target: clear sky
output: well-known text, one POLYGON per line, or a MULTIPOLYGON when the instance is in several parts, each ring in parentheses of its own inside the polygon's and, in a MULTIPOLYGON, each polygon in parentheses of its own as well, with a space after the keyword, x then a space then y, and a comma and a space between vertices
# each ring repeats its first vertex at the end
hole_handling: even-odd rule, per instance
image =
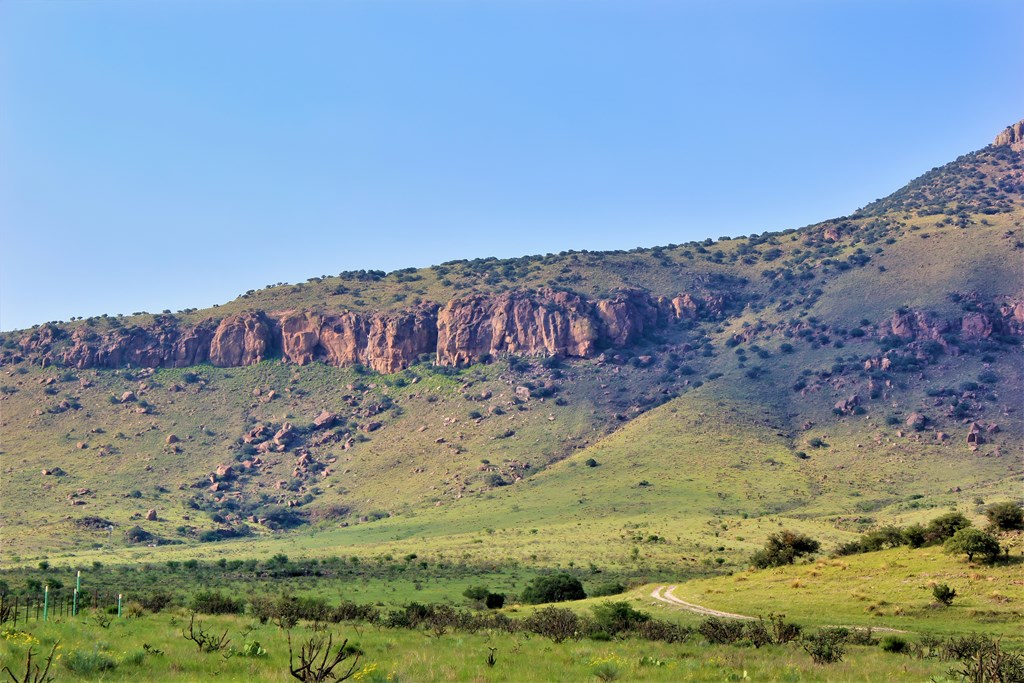
POLYGON ((0 328, 7 330, 70 317, 210 306, 252 288, 359 268, 390 270, 463 258, 647 246, 801 226, 851 212, 931 168, 988 143, 1003 127, 1024 117, 1024 3, 1014 0, 601 1, 589 0, 252 1, 228 0, 0 0, 0 328))

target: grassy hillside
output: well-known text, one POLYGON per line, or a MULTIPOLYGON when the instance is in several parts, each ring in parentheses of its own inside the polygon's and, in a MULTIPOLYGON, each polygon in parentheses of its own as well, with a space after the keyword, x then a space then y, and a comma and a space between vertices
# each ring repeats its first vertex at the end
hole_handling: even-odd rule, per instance
MULTIPOLYGON (((786 232, 622 252, 575 252, 508 260, 483 259, 395 273, 350 273, 252 292, 215 309, 177 313, 186 322, 253 309, 390 310, 463 295, 551 287, 598 298, 627 287, 667 296, 687 292, 724 297, 724 313, 649 331, 638 343, 585 360, 501 358, 466 368, 438 367, 428 360, 390 377, 317 363, 299 367, 275 359, 241 368, 79 370, 42 365, 18 354, 41 330, 5 334, 2 409, 3 562, 81 550, 85 559, 123 547, 127 558, 242 556, 281 544, 311 554, 365 546, 369 553, 453 553, 482 560, 507 557, 542 566, 597 562, 622 568, 685 566, 694 573, 738 568, 771 530, 784 523, 835 543, 887 521, 911 519, 953 506, 975 515, 984 501, 1018 496, 1022 476, 1021 403, 1024 381, 1019 338, 1001 329, 978 339, 938 324, 978 310, 999 322, 1000 307, 1024 294, 1020 265, 1024 239, 1020 193, 1021 154, 988 147, 957 160, 849 217, 786 232), (915 316, 932 326, 915 339, 892 334, 893 315, 915 316), (969 449, 966 435, 977 422, 983 443, 969 449), (325 409, 336 419, 325 427, 313 422, 325 409)), ((75 328, 145 325, 152 315, 65 322, 55 326, 57 342, 75 328)))

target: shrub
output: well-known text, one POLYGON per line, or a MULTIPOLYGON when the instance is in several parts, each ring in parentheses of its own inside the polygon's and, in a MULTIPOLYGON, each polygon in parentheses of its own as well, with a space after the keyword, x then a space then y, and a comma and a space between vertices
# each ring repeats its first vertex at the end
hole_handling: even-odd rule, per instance
POLYGON ((626 586, 620 582, 614 581, 599 584, 590 590, 589 597, 603 597, 621 594, 626 591, 626 586))
POLYGON ((1024 655, 1017 653, 1009 653, 1002 650, 999 639, 994 640, 981 636, 971 636, 960 639, 952 639, 947 647, 946 658, 957 658, 960 663, 960 669, 954 668, 948 672, 950 676, 969 681, 987 681, 1008 683, 1024 681, 1024 655), (951 651, 959 651, 955 657, 951 656, 951 651))
POLYGON ((903 529, 902 532, 904 543, 908 545, 912 548, 919 548, 926 542, 927 536, 925 528, 919 524, 913 524, 903 529))
POLYGON ((463 592, 463 596, 474 602, 481 603, 486 599, 489 593, 489 589, 484 586, 470 586, 463 592))
POLYGON ((618 601, 616 602, 605 602, 593 607, 592 611, 596 623, 603 631, 612 636, 616 635, 621 632, 631 630, 637 625, 651 619, 650 614, 635 609, 626 601, 618 601))
POLYGON ((783 615, 779 614, 769 613, 768 620, 771 625, 772 639, 775 644, 780 645, 790 642, 799 638, 802 630, 800 625, 790 622, 786 622, 783 615))
POLYGON ((565 608, 545 607, 524 620, 524 627, 530 632, 550 638, 556 643, 560 643, 570 638, 579 639, 581 631, 581 620, 573 611, 565 608))
POLYGON ((735 643, 743 638, 744 628, 744 624, 739 621, 715 618, 711 617, 702 622, 697 630, 710 644, 730 644, 735 643))
POLYGON ((80 650, 74 650, 65 656, 62 663, 68 670, 80 675, 95 675, 116 668, 118 664, 114 659, 98 651, 98 647, 91 652, 87 652, 80 650))
POLYGON ((908 641, 898 636, 888 635, 883 638, 880 645, 881 649, 887 652, 894 653, 906 653, 909 649, 908 641))
POLYGON ((951 605, 956 595, 956 591, 946 584, 938 584, 933 587, 933 595, 938 603, 948 606, 951 605))
POLYGON ((984 512, 992 528, 1003 531, 1024 529, 1024 509, 1019 503, 1012 501, 1007 501, 990 505, 984 512))
POLYGON ((631 633, 637 637, 645 640, 669 643, 684 642, 695 632, 692 628, 673 623, 652 618, 648 620, 635 625, 631 633))
POLYGON ((484 600, 485 606, 489 609, 500 609, 504 606, 505 598, 505 594, 493 593, 488 593, 484 600))
POLYGON ((822 628, 818 633, 804 638, 802 645, 804 650, 811 656, 813 661, 818 664, 827 664, 840 662, 845 653, 845 643, 850 631, 844 628, 822 628))
POLYGON ((244 611, 245 603, 241 600, 235 600, 216 591, 201 591, 194 594, 190 603, 190 608, 197 613, 206 614, 238 614, 244 611))
POLYGON ((797 557, 817 552, 820 547, 820 543, 806 535, 790 530, 784 530, 771 535, 766 544, 764 549, 755 553, 751 559, 752 564, 759 568, 775 567, 793 563, 797 557))
POLYGON ((585 599, 587 597, 580 581, 568 574, 563 573, 552 575, 536 577, 525 588, 521 596, 522 603, 535 604, 585 599))
POLYGON ((591 467, 591 468, 599 466, 599 463, 593 458, 588 458, 584 463, 587 467, 591 467))

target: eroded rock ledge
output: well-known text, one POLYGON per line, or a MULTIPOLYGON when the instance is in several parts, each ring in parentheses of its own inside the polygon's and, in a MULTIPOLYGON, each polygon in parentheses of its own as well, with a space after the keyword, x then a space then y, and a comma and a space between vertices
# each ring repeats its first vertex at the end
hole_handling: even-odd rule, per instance
POLYGON ((642 291, 624 291, 608 299, 590 300, 568 292, 545 290, 455 299, 442 306, 432 304, 401 312, 376 313, 295 311, 249 312, 187 326, 167 316, 146 327, 120 328, 101 334, 84 324, 72 331, 68 340, 63 329, 49 325, 38 328, 19 342, 24 356, 38 362, 81 368, 160 367, 185 367, 205 362, 221 367, 248 366, 279 354, 286 360, 300 365, 318 361, 337 366, 361 364, 383 373, 399 372, 426 354, 434 355, 438 364, 450 366, 474 363, 496 354, 549 355, 583 358, 594 356, 605 348, 623 348, 635 343, 648 332, 683 319, 718 318, 725 303, 723 297, 682 294, 673 298, 653 297, 642 291))

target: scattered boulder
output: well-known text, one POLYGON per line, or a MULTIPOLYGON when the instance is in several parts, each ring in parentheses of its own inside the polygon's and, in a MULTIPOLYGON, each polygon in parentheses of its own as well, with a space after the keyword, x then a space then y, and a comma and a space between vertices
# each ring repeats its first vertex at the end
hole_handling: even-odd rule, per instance
POLYGON ((922 431, 926 426, 928 422, 928 418, 924 414, 917 412, 913 412, 906 419, 905 424, 916 431, 922 431))
POLYGON ((52 476, 59 477, 66 476, 66 472, 59 467, 56 467, 51 469, 42 469, 42 474, 45 476, 52 476))
POLYGON ((854 395, 836 402, 833 409, 838 413, 845 415, 851 414, 861 403, 860 395, 854 395))
POLYGON ((76 448, 82 450, 88 449, 88 444, 85 442, 79 442, 76 444, 76 448))
POLYGON ((157 521, 158 518, 156 509, 149 509, 144 517, 148 521, 157 521))
POLYGON ((967 445, 975 447, 984 443, 984 439, 981 433, 981 426, 976 422, 970 426, 966 441, 967 445))
POLYGON ((135 392, 131 391, 126 391, 120 396, 120 401, 122 404, 136 401, 137 399, 135 392))
POLYGON ((218 480, 229 480, 233 479, 235 475, 233 467, 227 464, 221 464, 216 468, 215 473, 218 480))
POLYGON ((294 426, 289 422, 285 422, 281 428, 274 434, 273 441, 280 446, 286 446, 290 440, 291 441, 294 436, 294 426))
POLYGON ((166 437, 165 441, 167 445, 178 443, 181 439, 174 434, 170 434, 166 437))
POLYGON ((376 431, 382 427, 382 423, 378 422, 370 422, 363 426, 363 431, 368 433, 376 431))
POLYGON ((331 427, 335 422, 338 416, 325 409, 314 419, 313 425, 317 429, 323 429, 331 427))

